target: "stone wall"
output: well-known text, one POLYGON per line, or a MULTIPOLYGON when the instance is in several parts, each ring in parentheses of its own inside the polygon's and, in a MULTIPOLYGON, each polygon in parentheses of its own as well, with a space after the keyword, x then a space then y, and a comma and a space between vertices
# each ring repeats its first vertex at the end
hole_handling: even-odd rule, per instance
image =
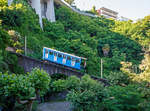
MULTIPOLYGON (((71 68, 70 68, 66 66, 61 65, 51 62, 45 61, 47 62, 43 61, 42 61, 35 59, 19 54, 12 52, 12 54, 14 54, 18 56, 18 65, 22 67, 26 73, 31 71, 34 68, 39 68, 45 70, 49 75, 50 73, 50 75, 59 73, 62 74, 69 76, 75 75, 76 76, 80 78, 85 74, 83 73, 82 73, 78 70, 71 68)), ((91 78, 93 78, 95 80, 99 81, 105 85, 106 86, 110 85, 108 81, 104 79, 98 78, 94 76, 91 76, 91 78)))
POLYGON ((61 65, 55 63, 42 61, 31 58, 23 55, 17 54, 16 54, 18 57, 18 62, 19 66, 21 66, 23 68, 25 72, 29 72, 34 68, 36 67, 44 70, 51 75, 54 74, 59 73, 64 74, 68 76, 75 75, 78 77, 84 76, 83 75, 83 74, 77 70, 75 69, 74 69, 61 65))

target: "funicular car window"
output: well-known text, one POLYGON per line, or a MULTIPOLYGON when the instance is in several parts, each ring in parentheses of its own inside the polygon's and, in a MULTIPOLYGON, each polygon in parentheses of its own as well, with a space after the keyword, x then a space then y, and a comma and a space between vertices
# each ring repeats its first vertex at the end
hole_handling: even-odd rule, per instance
POLYGON ((66 55, 63 55, 63 58, 66 58, 66 55))
POLYGON ((77 58, 76 63, 79 63, 81 61, 78 59, 77 58))
POLYGON ((48 50, 46 48, 45 50, 45 54, 48 54, 48 50))
POLYGON ((68 55, 67 60, 71 60, 71 57, 69 56, 68 55))
POLYGON ((58 53, 54 52, 54 56, 57 56, 57 54, 58 53))
POLYGON ((58 53, 58 57, 62 57, 62 54, 58 53))
POLYGON ((72 61, 76 61, 76 59, 74 58, 72 58, 72 61))
POLYGON ((53 52, 51 51, 48 53, 51 55, 53 55, 53 52))

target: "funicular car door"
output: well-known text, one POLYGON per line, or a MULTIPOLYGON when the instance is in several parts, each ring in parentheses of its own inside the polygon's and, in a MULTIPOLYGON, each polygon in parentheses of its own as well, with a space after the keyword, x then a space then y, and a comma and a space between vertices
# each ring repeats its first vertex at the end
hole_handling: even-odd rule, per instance
POLYGON ((71 56, 67 56, 66 64, 67 66, 71 66, 71 56))
POLYGON ((73 56, 71 63, 71 66, 74 67, 75 67, 76 60, 73 56))
POLYGON ((63 55, 63 58, 62 63, 65 64, 66 64, 66 55, 63 55))
POLYGON ((44 55, 45 59, 48 59, 48 51, 49 50, 45 49, 45 57, 44 55))
POLYGON ((76 59, 75 67, 78 69, 80 69, 81 59, 79 58, 76 59))
POLYGON ((61 64, 62 64, 62 62, 63 58, 61 53, 58 53, 57 60, 58 63, 61 64))
POLYGON ((54 57, 54 55, 53 51, 49 50, 49 60, 52 61, 53 61, 54 57))

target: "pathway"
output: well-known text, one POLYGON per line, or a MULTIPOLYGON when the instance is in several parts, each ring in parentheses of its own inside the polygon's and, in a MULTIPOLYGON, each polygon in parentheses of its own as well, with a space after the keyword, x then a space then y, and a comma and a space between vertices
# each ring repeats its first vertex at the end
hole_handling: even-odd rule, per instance
POLYGON ((51 102, 47 103, 43 103, 38 106, 37 111, 72 111, 70 107, 71 104, 68 102, 51 102))

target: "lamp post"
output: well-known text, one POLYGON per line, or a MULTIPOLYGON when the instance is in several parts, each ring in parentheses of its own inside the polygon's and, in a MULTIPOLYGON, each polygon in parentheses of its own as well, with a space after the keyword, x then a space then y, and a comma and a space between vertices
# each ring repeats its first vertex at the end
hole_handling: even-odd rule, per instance
POLYGON ((103 78, 103 60, 101 58, 101 78, 103 78))
POLYGON ((25 55, 27 55, 27 44, 26 35, 25 38, 25 55))

